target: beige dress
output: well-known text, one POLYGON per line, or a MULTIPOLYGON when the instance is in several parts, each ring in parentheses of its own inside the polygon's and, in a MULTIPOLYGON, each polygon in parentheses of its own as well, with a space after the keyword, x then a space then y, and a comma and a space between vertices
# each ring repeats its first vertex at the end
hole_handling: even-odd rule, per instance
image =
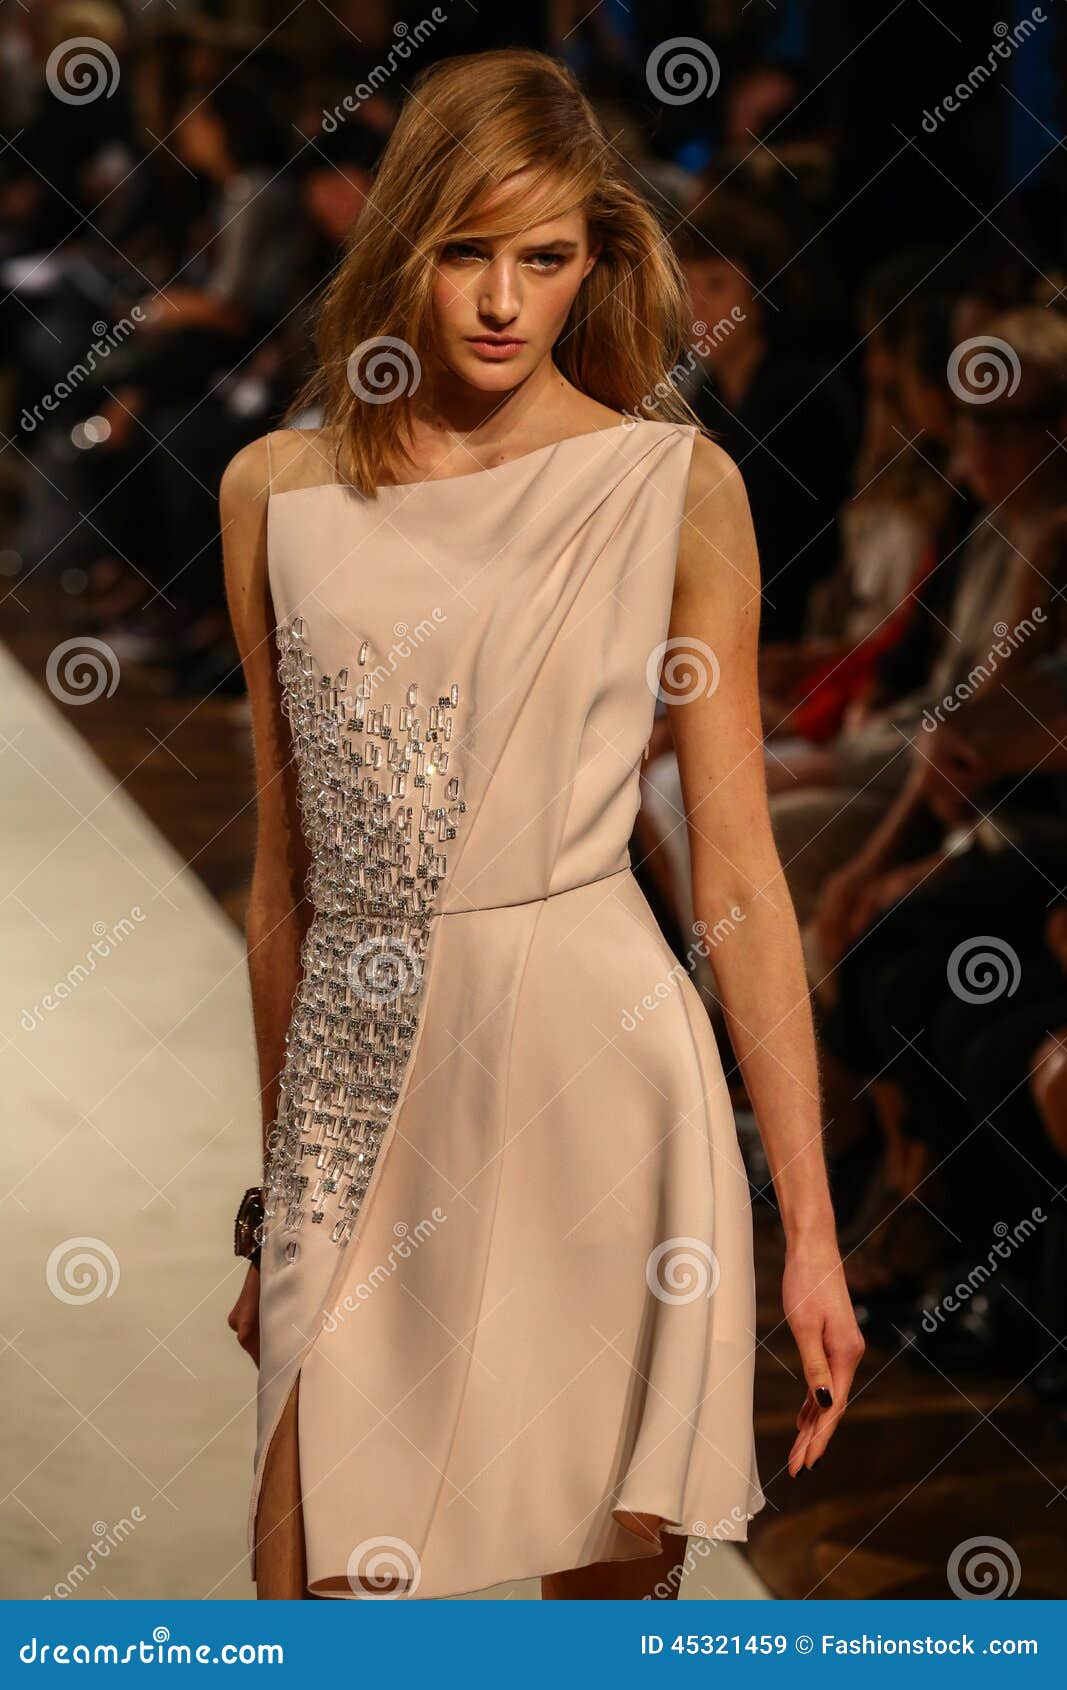
POLYGON ((381 489, 373 500, 336 481, 322 433, 289 431, 273 436, 267 544, 282 685, 312 866, 307 887, 313 905, 270 1150, 262 1270, 258 1437, 247 1533, 254 1577, 256 1506, 269 1442, 299 1374, 299 1460, 309 1589, 356 1597, 391 1570, 404 1594, 432 1598, 475 1592, 495 1583, 659 1551, 626 1517, 652 1515, 667 1532, 738 1541, 763 1502, 753 1442, 754 1294, 750 1198, 716 1043, 694 986, 673 956, 630 869, 628 848, 663 651, 695 428, 645 421, 565 438, 492 469, 381 489))

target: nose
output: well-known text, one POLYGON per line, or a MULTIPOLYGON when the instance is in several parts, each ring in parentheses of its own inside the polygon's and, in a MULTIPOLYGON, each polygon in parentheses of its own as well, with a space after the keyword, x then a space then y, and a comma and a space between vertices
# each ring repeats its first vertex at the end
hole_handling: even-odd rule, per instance
POLYGON ((519 285, 516 266, 499 259, 486 266, 478 299, 479 314, 497 326, 507 326, 513 322, 520 309, 519 285))

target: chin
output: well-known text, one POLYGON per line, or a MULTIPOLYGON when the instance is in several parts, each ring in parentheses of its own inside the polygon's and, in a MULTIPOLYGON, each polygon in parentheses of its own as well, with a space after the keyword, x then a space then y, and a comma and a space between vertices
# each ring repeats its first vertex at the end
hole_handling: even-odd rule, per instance
POLYGON ((471 354, 460 355, 453 365, 456 374, 469 385, 481 391, 490 392, 506 392, 518 385, 533 366, 534 361, 525 352, 496 365, 471 354))

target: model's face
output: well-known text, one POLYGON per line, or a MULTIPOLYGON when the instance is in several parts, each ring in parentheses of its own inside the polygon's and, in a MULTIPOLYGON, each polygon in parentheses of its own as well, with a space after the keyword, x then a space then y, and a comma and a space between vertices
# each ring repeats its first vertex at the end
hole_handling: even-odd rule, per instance
POLYGON ((459 378, 484 391, 507 391, 524 379, 550 353, 563 328, 580 285, 594 266, 599 248, 591 245, 584 212, 576 211, 529 228, 521 234, 453 242, 441 249, 433 298, 436 345, 445 365, 459 378))

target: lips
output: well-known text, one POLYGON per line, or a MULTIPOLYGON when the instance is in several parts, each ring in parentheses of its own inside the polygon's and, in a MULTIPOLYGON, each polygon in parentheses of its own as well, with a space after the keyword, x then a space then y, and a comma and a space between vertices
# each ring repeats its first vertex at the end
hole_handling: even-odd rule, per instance
POLYGON ((468 337, 468 342, 479 356, 490 361, 500 361, 516 356, 526 343, 521 339, 510 337, 478 336, 480 337, 468 337))

